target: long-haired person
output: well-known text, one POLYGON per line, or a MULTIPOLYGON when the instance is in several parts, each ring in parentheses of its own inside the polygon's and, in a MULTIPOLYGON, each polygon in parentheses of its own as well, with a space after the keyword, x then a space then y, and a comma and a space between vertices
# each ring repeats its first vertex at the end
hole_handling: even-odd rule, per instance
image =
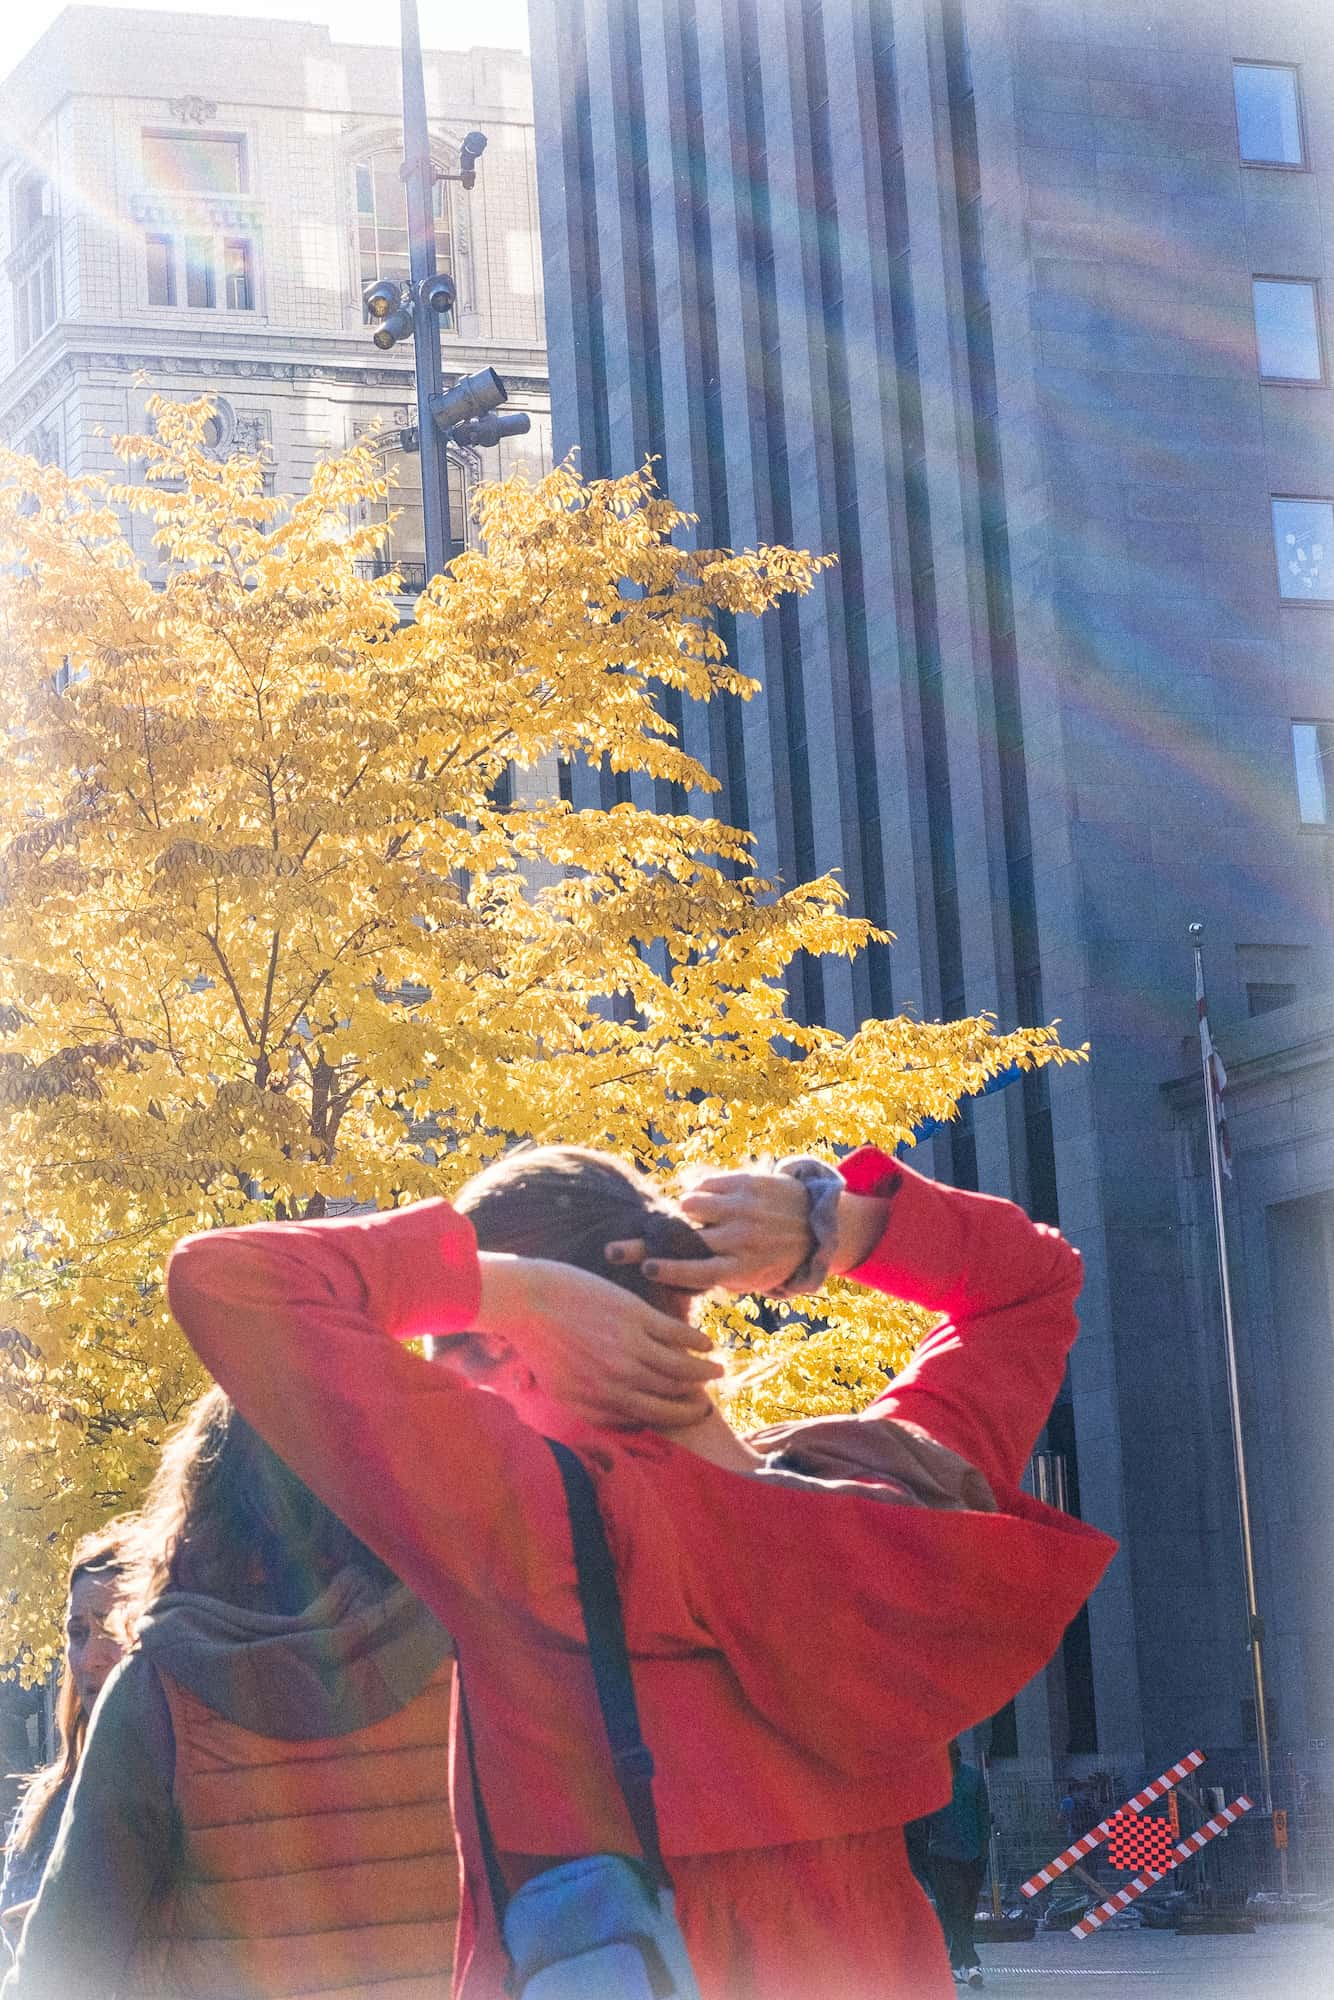
MULTIPOLYGON (((1073 1341, 1080 1260, 1065 1243, 1008 1203, 936 1186, 869 1147, 845 1160, 832 1206, 785 1173, 714 1175, 670 1209, 632 1169, 608 1157, 560 1149, 520 1152, 467 1185, 455 1207, 432 1200, 373 1217, 255 1225, 188 1238, 169 1261, 169 1298, 191 1342, 258 1429, 436 1611, 455 1637, 490 1830, 510 1890, 560 1857, 637 1849, 598 1722, 559 1473, 543 1435, 571 1445, 592 1474, 617 1570, 644 1734, 655 1760, 658 1813, 680 1918, 705 2000, 932 2000, 953 1990, 940 1932, 906 1861, 902 1825, 950 1797, 949 1739, 995 1710, 1044 1663, 1110 1556, 1108 1539, 1020 1493, 1019 1481, 1073 1341), (945 1320, 866 1414, 740 1439, 712 1405, 679 1406, 704 1362, 687 1300, 710 1287, 772 1295, 812 1256, 814 1235, 834 1271, 939 1311, 945 1320), (645 1397, 649 1427, 616 1431, 605 1420, 627 1386, 645 1397), (453 1367, 421 1360, 397 1343, 433 1334, 453 1367)), ((506 1971, 461 1755, 454 1784, 466 1879, 460 1992, 497 2000, 506 1971)))
POLYGON ((120 1519, 86 1535, 76 1544, 69 1573, 62 1672, 55 1703, 56 1757, 27 1781, 5 1847, 3 1883, 0 1887, 0 1919, 11 1942, 16 1938, 47 1864, 83 1752, 93 1708, 105 1682, 122 1656, 126 1639, 120 1602, 123 1592, 123 1551, 128 1523, 120 1519))
POLYGON ((164 1452, 134 1534, 129 1613, 137 1643, 104 1692, 56 1846, 3 1995, 24 2000, 275 1999, 315 1991, 355 2000, 419 2000, 445 1991, 452 1964, 458 1905, 456 1853, 447 1796, 450 1641, 435 1619, 260 1439, 217 1388, 203 1396, 164 1452))

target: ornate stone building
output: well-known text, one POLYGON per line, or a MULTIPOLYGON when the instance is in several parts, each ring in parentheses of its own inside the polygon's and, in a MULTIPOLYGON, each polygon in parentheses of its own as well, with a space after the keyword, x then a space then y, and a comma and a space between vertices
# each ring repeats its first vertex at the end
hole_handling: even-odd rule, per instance
MULTIPOLYGON (((407 273, 397 50, 333 44, 327 30, 298 22, 69 7, 0 88, 0 438, 74 471, 108 468, 110 436, 141 425, 147 395, 216 396, 215 449, 269 448, 276 491, 300 489, 318 455, 341 447, 368 427, 415 423, 411 342, 383 354, 373 346, 360 300, 368 282, 407 273)), ((428 108, 439 167, 457 174, 459 140, 475 128, 489 139, 472 192, 451 181, 436 184, 438 259, 458 283, 458 308, 443 332, 445 380, 491 365, 507 379, 512 405, 532 412, 532 432, 492 450, 457 455, 452 534, 463 539, 470 487, 519 463, 546 468, 550 436, 528 64, 523 54, 484 48, 425 56, 428 108)), ((402 478, 390 552, 412 581, 423 551, 415 468, 395 450, 386 454, 402 478)))

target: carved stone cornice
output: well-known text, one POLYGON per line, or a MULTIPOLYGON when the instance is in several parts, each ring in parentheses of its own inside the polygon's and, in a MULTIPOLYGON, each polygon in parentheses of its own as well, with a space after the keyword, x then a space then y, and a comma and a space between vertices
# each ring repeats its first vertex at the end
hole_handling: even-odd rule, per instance
POLYGON ((132 216, 139 223, 153 227, 210 228, 217 230, 255 230, 262 220, 262 202, 256 198, 234 193, 218 192, 141 189, 131 193, 129 205, 132 216))
POLYGON ((38 413, 57 395, 63 392, 75 378, 76 369, 68 354, 57 356, 22 395, 0 415, 0 429, 7 441, 12 443, 38 413))
MULTIPOLYGON (((411 365, 400 368, 341 362, 327 362, 215 353, 156 355, 145 352, 122 353, 88 350, 71 350, 77 361, 87 368, 131 375, 141 372, 164 375, 205 374, 239 380, 286 382, 329 382, 347 385, 405 389, 414 380, 411 365)), ((548 377, 521 374, 511 365, 505 370, 512 387, 523 394, 550 394, 548 377)), ((445 368, 445 382, 461 379, 464 370, 445 368)))
POLYGON ((155 376, 204 375, 239 381, 302 382, 324 381, 401 389, 412 380, 412 370, 353 366, 273 358, 220 355, 200 351, 197 355, 108 352, 79 349, 77 358, 84 368, 133 376, 142 373, 155 376))
MULTIPOLYGON (((406 403, 411 400, 412 366, 393 367, 339 360, 330 362, 202 351, 196 354, 158 354, 145 350, 66 347, 12 403, 4 402, 4 385, 0 383, 0 431, 10 437, 25 429, 48 401, 82 375, 96 372, 124 376, 128 381, 141 374, 165 382, 174 377, 204 376, 210 381, 263 384, 327 383, 357 390, 396 390, 406 403)), ((513 397, 550 397, 549 378, 502 363, 513 397)), ((445 369, 446 385, 457 379, 463 370, 445 369)), ((470 355, 467 367, 483 365, 470 355)))

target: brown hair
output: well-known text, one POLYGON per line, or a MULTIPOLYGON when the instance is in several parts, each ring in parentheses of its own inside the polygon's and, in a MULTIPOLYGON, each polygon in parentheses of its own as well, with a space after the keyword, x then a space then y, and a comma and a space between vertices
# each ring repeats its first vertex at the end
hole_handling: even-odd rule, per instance
POLYGON ((166 1590, 180 1590, 279 1615, 295 1615, 304 1610, 342 1568, 355 1567, 386 1591, 396 1583, 395 1575, 293 1473, 236 1410, 221 1388, 206 1390, 165 1446, 135 1527, 127 1596, 135 1623, 166 1590))
MULTIPOLYGON (((685 1294, 646 1279, 638 1266, 612 1266, 605 1259, 606 1244, 624 1238, 642 1238, 650 1256, 695 1259, 711 1254, 705 1239, 684 1219, 653 1181, 626 1160, 590 1148, 553 1146, 520 1146, 468 1181, 455 1200, 456 1209, 470 1219, 480 1249, 560 1262, 605 1278, 664 1311, 679 1313, 685 1294)), ((433 1358, 454 1355, 481 1365, 479 1344, 466 1335, 437 1337, 426 1346, 433 1358)))
MULTIPOLYGON (((23 1853, 39 1838, 47 1817, 79 1765, 90 1721, 78 1693, 66 1648, 62 1673, 53 1709, 58 1749, 51 1762, 27 1780, 7 1844, 8 1850, 23 1853)), ((120 1517, 83 1536, 75 1545, 68 1577, 67 1608, 76 1583, 84 1578, 113 1582, 124 1577, 127 1560, 127 1545, 133 1525, 132 1517, 120 1517)))
POLYGON ((598 1150, 568 1146, 520 1146, 466 1183, 454 1206, 471 1220, 480 1249, 559 1261, 609 1279, 658 1307, 682 1295, 645 1279, 637 1266, 611 1267, 605 1260, 605 1245, 622 1238, 643 1238, 651 1256, 693 1259, 709 1255, 708 1245, 648 1176, 628 1162, 598 1150))

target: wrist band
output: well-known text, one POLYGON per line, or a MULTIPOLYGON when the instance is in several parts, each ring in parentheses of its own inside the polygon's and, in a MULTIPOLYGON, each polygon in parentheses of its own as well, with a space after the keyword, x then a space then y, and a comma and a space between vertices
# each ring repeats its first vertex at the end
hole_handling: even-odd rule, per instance
POLYGON ((805 1187, 808 1205, 808 1225, 812 1240, 809 1254, 781 1285, 770 1287, 769 1296, 779 1299, 812 1294, 820 1290, 827 1279, 837 1243, 839 1198, 846 1189, 841 1173, 826 1162, 812 1156, 793 1156, 779 1162, 775 1171, 798 1180, 805 1187))

